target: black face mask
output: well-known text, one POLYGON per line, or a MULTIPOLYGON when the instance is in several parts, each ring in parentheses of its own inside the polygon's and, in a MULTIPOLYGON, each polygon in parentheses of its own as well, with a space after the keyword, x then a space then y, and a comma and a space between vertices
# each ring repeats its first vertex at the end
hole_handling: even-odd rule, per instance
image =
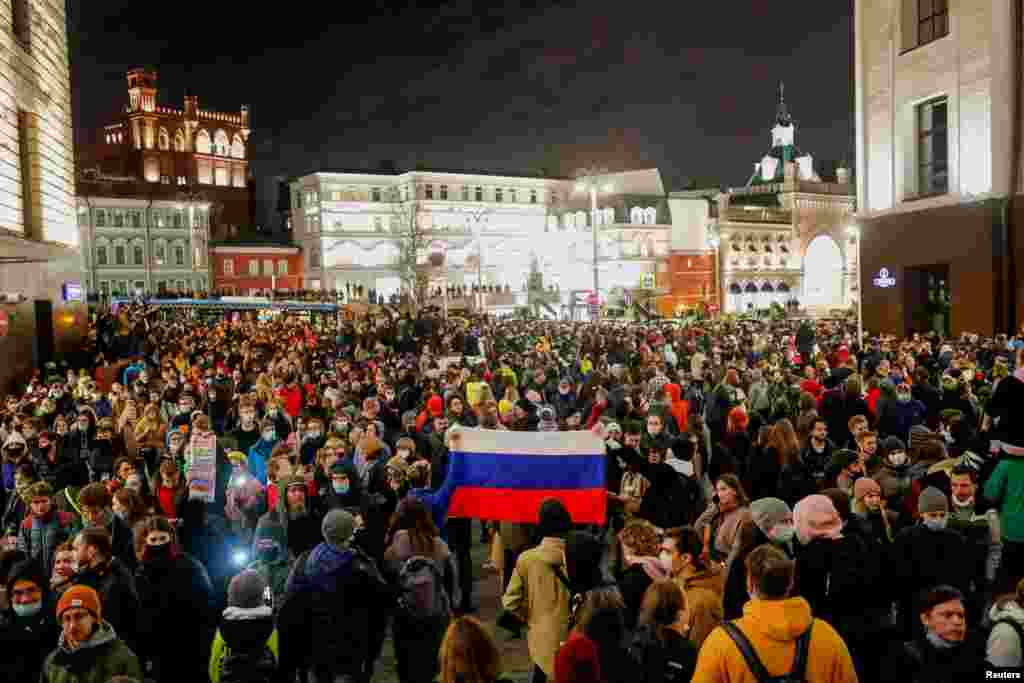
POLYGON ((170 542, 159 545, 146 545, 143 551, 143 562, 158 562, 170 559, 171 555, 171 544, 170 542))

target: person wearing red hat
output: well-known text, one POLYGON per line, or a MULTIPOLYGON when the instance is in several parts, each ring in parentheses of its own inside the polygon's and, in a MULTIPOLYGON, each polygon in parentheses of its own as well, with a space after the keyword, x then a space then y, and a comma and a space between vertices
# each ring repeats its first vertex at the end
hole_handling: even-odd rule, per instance
POLYGON ((78 585, 70 588, 60 597, 56 611, 62 630, 57 649, 46 658, 40 680, 49 683, 99 683, 107 681, 116 676, 127 676, 142 680, 143 676, 138 658, 117 635, 111 625, 103 620, 101 601, 96 591, 86 586, 78 585))

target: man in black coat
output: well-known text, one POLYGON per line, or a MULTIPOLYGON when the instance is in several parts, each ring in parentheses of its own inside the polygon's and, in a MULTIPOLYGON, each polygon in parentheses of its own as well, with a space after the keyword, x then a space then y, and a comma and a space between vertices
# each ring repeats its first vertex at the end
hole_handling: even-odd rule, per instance
POLYGON ((117 634, 133 652, 137 651, 137 617, 139 602, 133 575, 118 558, 113 557, 110 534, 103 528, 89 527, 78 534, 74 541, 75 554, 78 570, 71 580, 71 585, 84 585, 93 588, 101 598, 104 619, 113 626, 117 634))
POLYGON ((112 513, 112 496, 104 484, 94 483, 83 488, 78 497, 78 506, 84 525, 102 528, 110 535, 113 557, 117 557, 129 571, 134 571, 137 565, 132 529, 123 521, 112 513))

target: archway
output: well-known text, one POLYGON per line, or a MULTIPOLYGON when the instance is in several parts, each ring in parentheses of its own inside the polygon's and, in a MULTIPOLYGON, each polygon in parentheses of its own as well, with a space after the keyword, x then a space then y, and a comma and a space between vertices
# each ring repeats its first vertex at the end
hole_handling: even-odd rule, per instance
POLYGON ((843 258, 839 245, 830 235, 819 235, 808 244, 804 257, 803 282, 803 305, 810 306, 841 307, 843 303, 843 258))

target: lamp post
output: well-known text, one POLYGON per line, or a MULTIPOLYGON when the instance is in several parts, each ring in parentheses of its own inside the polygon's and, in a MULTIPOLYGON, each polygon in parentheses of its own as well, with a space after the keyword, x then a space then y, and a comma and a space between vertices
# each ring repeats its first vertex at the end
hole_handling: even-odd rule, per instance
POLYGON ((714 296, 714 302, 718 307, 720 311, 722 307, 719 294, 720 289, 719 284, 719 269, 718 265, 719 259, 720 237, 716 224, 709 225, 706 241, 707 245, 712 252, 712 284, 714 296))
POLYGON ((599 191, 610 192, 611 186, 598 187, 599 177, 603 172, 597 169, 585 171, 585 175, 577 179, 576 192, 588 192, 591 206, 592 251, 593 284, 594 294, 597 299, 597 311, 596 320, 600 321, 600 284, 599 280, 597 212, 597 199, 599 191))
POLYGON ((857 285, 857 324, 858 330, 857 345, 859 349, 862 345, 864 336, 863 331, 863 295, 861 277, 860 279, 861 256, 861 232, 859 226, 852 225, 847 228, 847 235, 856 241, 856 263, 855 274, 857 285))

